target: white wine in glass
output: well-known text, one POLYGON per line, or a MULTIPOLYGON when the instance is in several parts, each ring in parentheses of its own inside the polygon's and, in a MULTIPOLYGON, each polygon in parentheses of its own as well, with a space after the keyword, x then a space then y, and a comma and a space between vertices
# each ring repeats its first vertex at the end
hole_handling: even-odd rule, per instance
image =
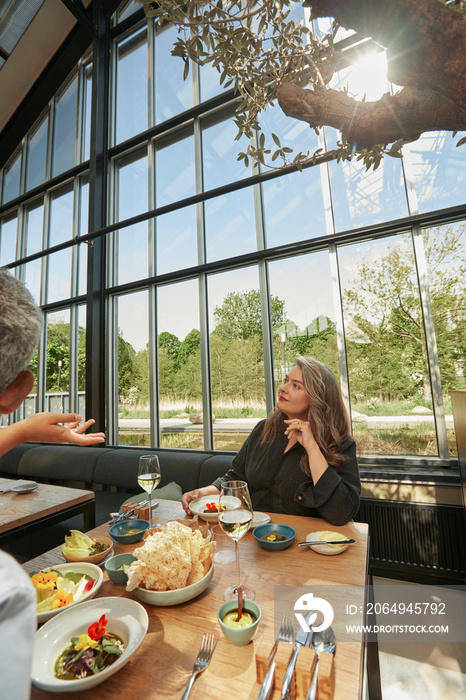
POLYGON ((138 468, 138 485, 148 493, 149 497, 149 517, 150 527, 152 527, 152 491, 157 487, 160 482, 161 478, 160 466, 158 457, 154 455, 145 455, 140 457, 138 468))
POLYGON ((219 502, 219 511, 218 522, 225 533, 235 541, 235 545, 237 576, 237 585, 230 586, 224 592, 224 599, 229 600, 237 597, 239 587, 243 592, 243 597, 254 600, 256 592, 252 589, 243 585, 241 579, 239 556, 239 540, 244 536, 251 526, 253 518, 253 511, 247 483, 243 481, 232 481, 223 483, 220 493, 219 502))

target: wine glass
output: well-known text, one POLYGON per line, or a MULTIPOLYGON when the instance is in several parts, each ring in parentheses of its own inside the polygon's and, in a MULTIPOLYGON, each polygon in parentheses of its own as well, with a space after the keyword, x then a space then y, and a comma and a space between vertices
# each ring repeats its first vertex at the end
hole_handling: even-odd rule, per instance
POLYGON ((138 468, 138 485, 148 493, 149 497, 149 520, 150 526, 152 529, 152 491, 157 487, 160 482, 161 478, 160 466, 158 457, 154 455, 145 455, 140 457, 138 468))
POLYGON ((224 599, 227 600, 237 597, 239 587, 243 592, 243 596, 251 600, 255 599, 255 593, 253 589, 246 587, 241 583, 241 579, 239 557, 239 541, 249 529, 252 523, 253 517, 253 509, 247 483, 243 481, 230 481, 223 483, 220 493, 219 502, 219 512, 218 521, 224 532, 235 541, 235 545, 237 576, 237 585, 230 586, 224 592, 224 599))

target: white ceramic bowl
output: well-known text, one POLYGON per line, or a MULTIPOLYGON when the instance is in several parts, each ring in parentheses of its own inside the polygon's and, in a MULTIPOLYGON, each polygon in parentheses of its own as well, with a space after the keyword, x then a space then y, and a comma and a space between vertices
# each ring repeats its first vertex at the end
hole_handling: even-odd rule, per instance
POLYGON ((179 604, 191 600, 201 594, 208 586, 213 576, 214 568, 212 564, 206 575, 199 581, 183 588, 167 591, 158 591, 150 590, 140 587, 136 588, 132 592, 138 599, 145 603, 157 606, 170 606, 179 604))
MULTIPOLYGON (((349 546, 349 544, 339 546, 338 548, 330 546, 327 544, 320 545, 310 545, 310 548, 314 551, 320 554, 330 556, 337 555, 343 553, 349 546)), ((315 532, 312 532, 306 535, 306 541, 319 541, 323 531, 319 531, 315 532)), ((349 538, 345 535, 341 533, 341 540, 348 539, 349 538)))
POLYGON ((104 681, 124 666, 143 641, 148 628, 148 615, 143 606, 133 600, 117 597, 106 597, 86 602, 78 608, 62 609, 61 614, 49 621, 36 633, 32 671, 32 684, 49 692, 70 692, 81 691, 95 686, 104 681), (90 677, 74 680, 62 680, 54 677, 54 668, 57 658, 70 644, 71 638, 87 633, 89 625, 98 620, 104 613, 108 622, 107 630, 121 637, 126 647, 124 652, 110 667, 90 677))
MULTIPOLYGON (((206 521, 207 522, 218 522, 218 512, 204 512, 208 503, 216 503, 218 508, 219 502, 219 495, 213 495, 209 496, 204 496, 189 503, 189 508, 193 514, 206 521)), ((224 501, 224 503, 229 504, 231 508, 238 507, 240 500, 233 496, 228 496, 224 501)))
POLYGON ((64 611, 91 599, 95 596, 103 581, 103 573, 101 569, 94 564, 81 562, 70 562, 70 563, 55 565, 41 571, 47 571, 51 569, 57 570, 61 573, 74 572, 88 576, 92 579, 96 580, 92 589, 84 593, 84 595, 76 601, 64 607, 55 610, 37 613, 37 620, 40 625, 46 621, 64 611))

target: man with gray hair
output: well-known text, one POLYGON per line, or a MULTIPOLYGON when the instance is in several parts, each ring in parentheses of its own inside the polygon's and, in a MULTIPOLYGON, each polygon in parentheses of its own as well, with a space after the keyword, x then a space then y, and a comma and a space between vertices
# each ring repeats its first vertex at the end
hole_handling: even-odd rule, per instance
MULTIPOLYGON (((36 593, 26 573, 10 554, 0 551, 0 650, 0 676, 2 684, 2 696, 18 700, 27 700, 30 696, 30 678, 36 622, 36 593), (11 646, 12 630, 15 636, 15 644, 11 646)), ((35 379, 28 367, 39 339, 42 327, 42 315, 25 286, 4 268, 0 268, 0 414, 12 413, 30 393, 35 379)), ((86 435, 81 434, 95 421, 91 419, 78 427, 82 417, 77 414, 39 413, 26 419, 0 429, 0 455, 25 441, 70 442, 80 445, 90 445, 105 441, 104 433, 86 435), (65 427, 62 422, 69 423, 65 427)))
MULTIPOLYGON (((42 314, 26 287, 4 268, 0 268, 0 414, 9 414, 18 408, 30 392, 34 383, 34 377, 28 366, 39 339, 42 327, 42 314)), ((56 443, 70 442, 79 445, 91 445, 105 441, 105 435, 101 433, 83 434, 95 421, 91 419, 80 425, 82 418, 79 414, 64 414, 44 412, 33 415, 26 419, 0 429, 0 456, 17 445, 29 441, 42 441, 56 443)))

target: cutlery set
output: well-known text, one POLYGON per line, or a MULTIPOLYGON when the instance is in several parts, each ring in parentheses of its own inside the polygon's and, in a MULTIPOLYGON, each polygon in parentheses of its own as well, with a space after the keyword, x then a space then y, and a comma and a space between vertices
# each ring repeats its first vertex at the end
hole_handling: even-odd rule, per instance
MULTIPOLYGON (((114 524, 120 522, 129 518, 134 514, 136 510, 148 505, 149 503, 149 498, 139 503, 135 507, 128 510, 122 513, 110 513, 111 519, 109 524, 114 524)), ((159 504, 153 503, 151 508, 154 508, 159 504)))
MULTIPOLYGON (((331 627, 322 632, 304 631, 301 626, 294 639, 293 630, 293 616, 284 614, 280 629, 267 661, 267 671, 263 679, 257 700, 267 700, 275 680, 279 684, 282 677, 280 696, 281 700, 288 700, 291 696, 293 678, 300 649, 310 647, 315 650, 315 664, 309 663, 309 669, 314 665, 309 686, 309 670, 307 674, 307 683, 302 687, 306 677, 302 675, 301 690, 301 697, 306 697, 306 700, 316 700, 319 660, 321 652, 335 654, 336 643, 334 633, 331 627), (280 642, 284 642, 294 646, 291 655, 286 654, 286 659, 281 670, 286 666, 285 673, 277 674, 277 649, 280 642)), ((303 616, 308 626, 312 611, 303 616)), ((327 659, 326 671, 331 670, 328 664, 327 659)), ((282 663, 285 657, 282 654, 282 663)), ((301 669, 305 668, 302 663, 301 669)))

